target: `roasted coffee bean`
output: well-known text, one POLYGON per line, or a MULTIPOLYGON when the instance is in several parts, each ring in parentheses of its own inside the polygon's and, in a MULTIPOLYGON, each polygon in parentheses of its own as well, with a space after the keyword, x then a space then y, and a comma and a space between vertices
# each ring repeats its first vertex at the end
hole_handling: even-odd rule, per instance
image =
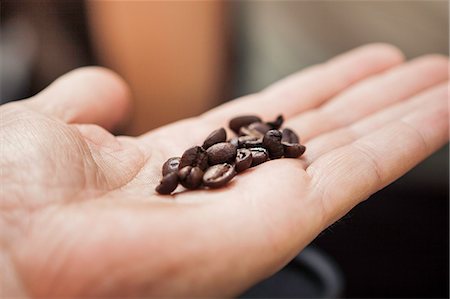
POLYGON ((231 138, 227 141, 227 134, 225 129, 221 128, 210 133, 201 146, 194 146, 185 151, 181 158, 173 157, 167 160, 162 167, 163 178, 160 183, 155 189, 159 194, 169 194, 174 191, 179 183, 188 189, 196 189, 202 187, 217 188, 225 185, 238 173, 272 159, 284 158, 296 158, 304 154, 306 147, 300 144, 300 139, 293 130, 286 128, 280 131, 284 119, 282 115, 277 116, 275 120, 263 123, 257 115, 245 115, 231 119, 228 126, 239 136, 231 138))
POLYGON ((241 127, 250 125, 252 123, 257 122, 261 122, 261 120, 258 116, 252 115, 246 115, 242 116, 236 117, 230 120, 229 125, 230 129, 234 131, 237 135, 238 134, 241 127))
POLYGON ((256 140, 249 140, 244 143, 243 144, 242 148, 247 148, 262 147, 262 143, 263 139, 261 138, 260 138, 256 140))
POLYGON ((243 147, 246 142, 250 141, 254 141, 258 140, 258 137, 252 136, 239 136, 238 138, 237 136, 238 146, 239 147, 243 147))
POLYGON ((207 153, 209 165, 213 165, 223 163, 234 161, 237 151, 237 147, 230 143, 225 142, 221 142, 213 145, 209 148, 207 149, 206 153, 207 153))
POLYGON ((277 159, 282 157, 283 155, 283 145, 281 144, 281 140, 282 136, 281 132, 277 130, 269 130, 265 135, 263 139, 263 147, 267 149, 269 153, 270 158, 273 159, 277 159))
POLYGON ((296 133, 290 129, 288 128, 284 128, 282 131, 282 137, 281 142, 290 143, 294 144, 299 142, 300 141, 296 133))
POLYGON ((181 185, 188 189, 196 189, 201 185, 204 172, 198 167, 187 166, 178 171, 179 182, 180 180, 181 185))
POLYGON ((262 145, 262 138, 258 138, 254 136, 242 136, 238 138, 238 147, 240 148, 244 148, 261 147, 262 145))
POLYGON ((205 150, 209 148, 211 146, 217 143, 224 142, 226 141, 226 132, 224 128, 220 128, 220 129, 213 131, 205 140, 202 146, 205 150))
POLYGON ((169 194, 175 190, 178 185, 178 176, 177 172, 171 172, 166 175, 163 178, 160 182, 160 184, 154 189, 160 194, 169 194))
POLYGON ((222 163, 224 164, 219 164, 212 166, 204 173, 203 178, 203 184, 208 187, 213 188, 218 188, 223 186, 229 182, 236 174, 233 166, 227 163, 222 163))
POLYGON ((208 166, 208 157, 205 150, 201 147, 197 146, 194 146, 185 151, 180 159, 179 170, 187 166, 191 166, 193 167, 198 166, 201 170, 205 170, 208 166))
POLYGON ((251 166, 252 162, 252 154, 250 150, 248 149, 238 149, 235 161, 235 168, 236 172, 241 172, 247 169, 251 166))
POLYGON ((300 156, 305 152, 306 148, 306 147, 297 143, 282 143, 284 150, 284 157, 289 158, 296 158, 300 156))
POLYGON ((252 137, 261 138, 265 135, 256 129, 251 129, 248 127, 241 127, 239 131, 239 136, 248 136, 252 137))
POLYGON ((246 127, 250 130, 256 130, 262 134, 263 135, 272 128, 272 127, 265 123, 260 122, 257 122, 253 123, 246 127))
POLYGON ((256 148, 252 148, 248 149, 251 151, 252 156, 252 160, 251 167, 253 167, 265 162, 269 159, 269 155, 267 150, 265 148, 259 147, 254 147, 256 148))
POLYGON ((173 157, 169 159, 163 164, 162 171, 163 176, 167 175, 169 173, 173 172, 177 172, 180 161, 180 157, 173 157))
POLYGON ((284 121, 284 119, 282 115, 278 115, 276 119, 275 120, 271 122, 269 122, 265 123, 269 126, 273 129, 274 129, 278 130, 282 125, 284 121))

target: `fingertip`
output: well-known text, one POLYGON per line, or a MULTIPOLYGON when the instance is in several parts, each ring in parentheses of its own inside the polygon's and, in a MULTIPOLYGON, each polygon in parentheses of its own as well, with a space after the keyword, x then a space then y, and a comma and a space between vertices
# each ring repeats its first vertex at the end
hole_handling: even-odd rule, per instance
POLYGON ((116 108, 113 115, 115 118, 111 120, 110 126, 115 128, 122 127, 127 121, 129 116, 132 109, 132 94, 131 89, 128 83, 120 75, 113 71, 109 69, 101 67, 92 67, 98 72, 102 73, 105 81, 107 80, 110 82, 109 85, 111 89, 108 92, 110 93, 113 103, 113 107, 116 108))
POLYGON ((105 89, 105 92, 109 92, 111 96, 116 96, 116 98, 121 100, 123 104, 128 105, 129 103, 128 98, 130 94, 130 89, 128 85, 124 79, 117 73, 110 69, 104 67, 98 66, 89 66, 76 69, 70 72, 66 76, 71 76, 74 78, 79 78, 80 81, 84 80, 86 84, 96 85, 95 82, 101 82, 105 87, 108 86, 108 89, 105 89))
POLYGON ((109 130, 117 127, 124 123, 131 108, 131 91, 126 82, 116 73, 106 68, 95 66, 89 66, 76 69, 67 73, 55 81, 43 91, 31 99, 30 103, 35 109, 47 114, 53 115, 68 123, 90 123, 97 124, 109 130))
POLYGON ((387 43, 383 43, 373 43, 365 45, 355 49, 355 51, 359 51, 370 54, 374 55, 377 57, 381 57, 393 63, 400 63, 405 60, 405 56, 403 52, 399 48, 394 45, 387 43))
POLYGON ((88 100, 98 103, 97 108, 106 110, 98 113, 106 113, 105 117, 103 118, 102 123, 97 123, 108 129, 115 128, 124 122, 131 109, 131 92, 129 87, 125 80, 115 72, 106 68, 98 66, 87 66, 71 71, 66 76, 73 81, 79 82, 80 86, 83 85, 88 92, 92 92, 92 96, 87 95, 88 100))

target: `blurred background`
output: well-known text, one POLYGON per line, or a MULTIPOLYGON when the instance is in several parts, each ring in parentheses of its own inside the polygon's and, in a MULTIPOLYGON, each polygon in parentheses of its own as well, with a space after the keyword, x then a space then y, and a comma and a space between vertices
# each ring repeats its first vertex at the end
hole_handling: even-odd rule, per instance
MULTIPOLYGON (((198 114, 227 100, 262 89, 269 84, 304 67, 321 62, 349 49, 371 42, 385 42, 395 44, 410 58, 429 53, 449 54, 449 1, 142 1, 77 1, 1 0, 0 5, 1 103, 28 97, 38 92, 59 76, 75 68, 93 64, 109 67, 124 77, 131 87, 134 101, 134 110, 129 122, 120 132, 135 135, 176 120, 198 114)), ((448 145, 398 181, 374 195, 320 235, 300 256, 279 273, 245 293, 244 297, 400 297, 440 298, 449 296, 449 254, 448 145)))

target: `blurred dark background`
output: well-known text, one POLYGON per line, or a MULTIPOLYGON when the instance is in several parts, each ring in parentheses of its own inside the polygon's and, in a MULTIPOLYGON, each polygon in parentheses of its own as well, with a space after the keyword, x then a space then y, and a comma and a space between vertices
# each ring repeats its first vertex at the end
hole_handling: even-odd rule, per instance
MULTIPOLYGON (((409 59, 427 53, 448 54, 448 1, 283 1, 188 2, 61 1, 0 1, 1 20, 1 103, 34 95, 59 76, 79 66, 98 64, 113 68, 131 84, 136 108, 126 133, 137 134, 173 120, 197 114, 227 99, 256 91, 277 80, 304 67, 320 62, 349 49, 370 42, 388 42, 400 47, 409 59), (169 114, 173 107, 178 107, 177 112, 169 114)), ((449 199, 448 145, 400 179, 358 206, 342 219, 324 232, 311 245, 335 262, 342 278, 343 287, 338 297, 404 297, 443 298, 449 295, 449 199)), ((276 297, 299 297, 305 294, 294 290, 307 288, 294 275, 304 275, 300 262, 298 270, 292 264, 247 296, 276 297)))

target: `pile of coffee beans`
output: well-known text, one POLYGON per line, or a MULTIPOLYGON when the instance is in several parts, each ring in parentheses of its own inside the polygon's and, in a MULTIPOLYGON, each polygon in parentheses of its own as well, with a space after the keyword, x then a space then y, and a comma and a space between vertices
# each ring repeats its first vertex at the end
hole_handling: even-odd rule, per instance
POLYGON ((296 158, 302 155, 306 148, 302 145, 296 133, 288 128, 280 129, 284 120, 281 114, 272 122, 263 122, 258 116, 250 115, 235 117, 229 123, 229 128, 237 135, 228 140, 225 129, 221 128, 212 132, 205 140, 202 146, 195 146, 186 150, 181 157, 172 157, 163 164, 162 171, 163 178, 155 190, 161 194, 171 194, 179 184, 188 189, 197 189, 201 187, 212 188, 218 188, 225 185, 238 173, 272 159, 284 158, 296 158))

